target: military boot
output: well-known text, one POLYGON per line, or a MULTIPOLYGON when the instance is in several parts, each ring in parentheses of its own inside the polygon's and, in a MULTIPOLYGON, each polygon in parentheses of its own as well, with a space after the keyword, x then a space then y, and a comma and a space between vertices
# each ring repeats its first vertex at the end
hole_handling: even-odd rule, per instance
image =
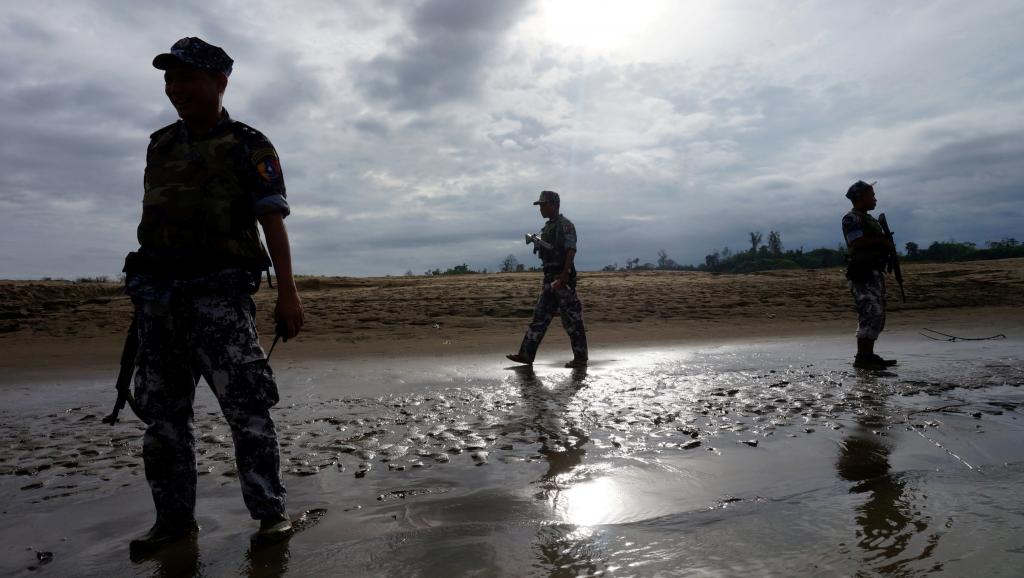
POLYGON ((192 536, 198 533, 199 527, 194 519, 171 522, 158 519, 156 523, 144 534, 130 541, 130 557, 134 560, 155 552, 168 545, 180 539, 192 536))
POLYGON ((898 364, 897 360, 893 359, 885 359, 875 354, 871 357, 876 361, 882 364, 887 367, 894 366, 898 364))
POLYGON ((853 363, 854 368, 869 370, 885 370, 887 367, 880 358, 875 359, 877 356, 870 354, 857 354, 853 363))
POLYGON ((294 529, 289 517, 286 513, 282 513, 269 516, 261 519, 260 528, 256 536, 257 540, 272 540, 288 536, 294 529))

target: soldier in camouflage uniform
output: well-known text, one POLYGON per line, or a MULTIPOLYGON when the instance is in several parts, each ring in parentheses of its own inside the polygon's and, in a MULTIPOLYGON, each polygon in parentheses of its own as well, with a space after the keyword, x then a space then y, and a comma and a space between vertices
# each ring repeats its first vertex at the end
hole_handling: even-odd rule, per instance
POLYGON ((887 261, 896 248, 884 233, 880 224, 869 212, 876 207, 877 202, 873 185, 862 181, 857 181, 848 190, 846 197, 851 200, 853 207, 842 219, 843 234, 849 250, 847 273, 848 284, 854 299, 859 321, 857 336, 857 352, 854 362, 855 367, 865 369, 882 369, 896 364, 895 360, 884 359, 874 353, 874 344, 885 325, 886 305, 885 273, 887 261))
POLYGON ((142 216, 138 229, 140 248, 125 259, 126 288, 135 305, 138 351, 134 392, 140 414, 149 423, 142 442, 145 471, 158 516, 150 531, 131 542, 132 557, 145 554, 198 531, 194 515, 196 496, 196 467, 192 404, 200 375, 212 389, 231 428, 243 498, 252 518, 260 520, 260 536, 286 535, 292 527, 285 511, 285 490, 281 478, 275 425, 268 410, 279 401, 274 376, 258 340, 252 295, 258 288, 261 275, 272 263, 277 274, 278 297, 274 317, 285 340, 298 334, 303 322, 303 310, 292 275, 290 247, 283 220, 290 212, 277 153, 265 135, 231 118, 221 104, 233 63, 224 51, 197 38, 184 38, 154 59, 153 66, 164 71, 165 92, 182 120, 153 133, 147 153, 142 216), (260 243, 257 222, 262 226, 270 253, 260 243))
POLYGON ((535 244, 533 249, 542 258, 544 276, 542 290, 535 307, 532 320, 527 329, 518 353, 506 355, 509 360, 525 364, 532 364, 545 333, 556 312, 560 312, 563 326, 570 338, 574 359, 565 367, 585 367, 588 361, 588 350, 581 303, 576 292, 576 270, 574 266, 577 238, 575 227, 567 218, 560 214, 560 199, 558 194, 552 191, 542 191, 539 200, 533 204, 540 207, 541 215, 548 220, 541 233, 541 239, 553 247, 550 251, 535 244))

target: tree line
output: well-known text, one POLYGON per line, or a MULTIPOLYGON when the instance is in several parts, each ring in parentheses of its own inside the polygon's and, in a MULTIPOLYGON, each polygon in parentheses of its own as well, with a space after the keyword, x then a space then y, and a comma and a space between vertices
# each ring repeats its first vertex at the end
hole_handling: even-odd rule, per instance
MULTIPOLYGON (((616 263, 604 266, 601 271, 697 271, 739 273, 785 269, 818 269, 845 265, 847 252, 845 245, 841 243, 834 249, 826 248, 785 250, 780 232, 770 230, 766 240, 761 232, 750 232, 748 237, 749 247, 735 251, 726 246, 705 256, 704 262, 696 265, 683 265, 670 258, 664 249, 658 250, 656 262, 641 262, 640 257, 628 258, 623 266, 616 263)), ((1024 257, 1024 246, 1014 238, 1005 238, 998 241, 987 241, 984 248, 979 248, 974 242, 936 241, 924 249, 914 242, 907 242, 900 256, 902 260, 914 262, 947 262, 1024 257)), ((512 254, 508 254, 495 270, 502 273, 535 272, 542 270, 539 266, 525 266, 512 254)), ((474 270, 464 263, 444 270, 435 269, 424 272, 425 276, 443 276, 488 273, 488 269, 474 270)), ((405 275, 414 275, 410 269, 405 275)))
MULTIPOLYGON (((659 250, 657 263, 639 263, 639 258, 628 259, 624 268, 616 264, 604 266, 603 271, 658 270, 682 270, 739 273, 784 269, 816 269, 842 266, 846 263, 847 249, 841 242, 835 249, 821 248, 805 251, 803 247, 793 250, 784 250, 781 234, 777 231, 769 231, 766 242, 761 232, 750 232, 748 238, 750 245, 749 249, 734 251, 727 246, 705 256, 704 263, 697 265, 680 265, 668 257, 664 250, 659 250)), ((939 262, 962 261, 1024 257, 1024 246, 1014 238, 1005 238, 999 241, 988 241, 985 248, 979 248, 974 242, 937 241, 923 249, 915 242, 906 243, 900 255, 902 260, 916 262, 939 262)))

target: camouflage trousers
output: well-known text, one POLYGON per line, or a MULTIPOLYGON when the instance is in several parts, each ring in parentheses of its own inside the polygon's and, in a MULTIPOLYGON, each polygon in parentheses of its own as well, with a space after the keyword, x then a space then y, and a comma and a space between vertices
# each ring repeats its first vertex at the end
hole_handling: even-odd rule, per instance
POLYGON ((552 289, 550 284, 553 278, 545 277, 543 290, 535 306, 532 319, 527 329, 518 353, 531 364, 535 358, 541 342, 556 312, 560 312, 563 327, 569 336, 575 360, 588 360, 588 352, 586 336, 582 313, 582 304, 577 295, 575 287, 570 286, 552 289))
POLYGON ((847 281, 854 299, 858 317, 858 325, 857 338, 875 340, 884 329, 886 317, 886 297, 885 276, 883 272, 877 270, 872 272, 871 278, 864 282, 847 281))
POLYGON ((135 298, 139 345, 134 391, 140 410, 151 422, 144 435, 143 452, 145 471, 159 519, 168 521, 193 519, 195 509, 197 473, 193 419, 193 405, 198 378, 203 377, 215 395, 232 433, 238 474, 245 503, 253 519, 260 519, 284 512, 286 492, 281 480, 279 451, 275 427, 268 410, 279 401, 275 380, 259 343, 255 320, 255 304, 248 294, 236 292, 188 294, 166 292, 158 299, 135 298))

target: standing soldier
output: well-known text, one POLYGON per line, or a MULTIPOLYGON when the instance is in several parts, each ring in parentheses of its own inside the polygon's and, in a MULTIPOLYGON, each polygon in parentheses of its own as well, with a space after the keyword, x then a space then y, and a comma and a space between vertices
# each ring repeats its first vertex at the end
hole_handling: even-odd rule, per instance
POLYGON ((855 302, 859 323, 857 334, 857 352, 853 365, 858 368, 874 370, 896 365, 897 361, 884 359, 874 353, 874 344, 885 325, 886 311, 886 299, 885 276, 886 265, 895 248, 876 219, 868 213, 875 208, 877 203, 873 183, 858 181, 847 190, 846 197, 852 202, 853 208, 842 218, 842 229, 849 253, 846 277, 855 302))
POLYGON ((277 274, 278 294, 274 315, 280 333, 286 340, 297 335, 303 323, 303 310, 292 275, 290 245, 283 219, 290 213, 278 156, 270 141, 258 131, 231 118, 221 104, 234 61, 221 49, 194 37, 181 39, 153 60, 153 67, 164 71, 165 91, 181 120, 152 134, 147 153, 142 216, 138 229, 140 248, 125 259, 126 291, 134 301, 138 346, 135 396, 140 414, 149 423, 142 442, 145 471, 156 509, 156 521, 150 530, 130 543, 132 556, 142 556, 178 539, 194 535, 199 529, 194 516, 197 478, 192 408, 198 377, 202 376, 213 390, 233 435, 238 475, 244 500, 253 519, 260 520, 260 537, 286 535, 292 528, 285 510, 285 489, 281 480, 276 429, 268 410, 279 401, 274 376, 258 340, 253 295, 271 261, 277 274), (269 257, 258 236, 257 221, 261 224, 269 249, 269 257))
POLYGON ((588 360, 588 351, 581 303, 576 292, 576 270, 574 266, 574 258, 576 254, 577 236, 574 224, 560 213, 560 199, 558 193, 551 191, 542 191, 534 205, 539 205, 541 214, 547 221, 541 233, 541 241, 551 249, 546 248, 540 243, 534 243, 534 251, 542 258, 544 275, 542 291, 535 307, 532 320, 527 329, 518 353, 508 354, 507 358, 515 362, 529 365, 533 363, 539 346, 556 311, 560 312, 563 326, 570 338, 574 357, 571 362, 566 363, 566 367, 586 367, 588 360))

